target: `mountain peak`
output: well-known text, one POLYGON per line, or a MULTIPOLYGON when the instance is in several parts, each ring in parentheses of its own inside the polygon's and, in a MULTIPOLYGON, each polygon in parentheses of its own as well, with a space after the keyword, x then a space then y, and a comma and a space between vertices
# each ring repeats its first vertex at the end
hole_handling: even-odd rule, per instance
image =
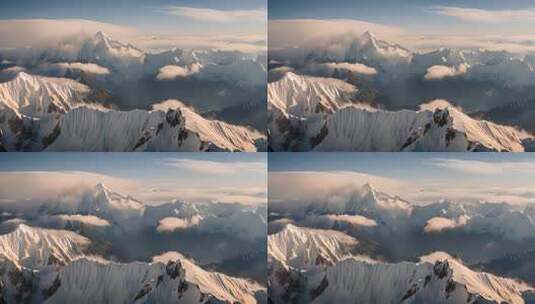
POLYGON ((23 81, 25 81, 30 80, 34 78, 32 75, 27 73, 28 72, 20 71, 15 78, 16 79, 23 81))
POLYGON ((109 40, 109 36, 107 35, 102 31, 98 31, 94 36, 94 39, 97 41, 107 41, 109 40))
POLYGON ((378 201, 377 200, 377 192, 376 190, 371 183, 367 182, 363 185, 363 187, 362 188, 366 197, 371 199, 374 202, 378 201))
POLYGON ((369 31, 367 31, 361 35, 360 39, 360 43, 363 45, 370 45, 374 47, 374 48, 378 48, 377 41, 377 39, 375 35, 369 31))
POLYGON ((363 39, 375 40, 376 38, 376 37, 372 32, 368 31, 367 31, 363 33, 361 37, 363 39))
POLYGON ((94 192, 97 196, 101 196, 102 195, 106 197, 108 197, 111 191, 104 183, 100 182, 96 184, 94 188, 94 192))

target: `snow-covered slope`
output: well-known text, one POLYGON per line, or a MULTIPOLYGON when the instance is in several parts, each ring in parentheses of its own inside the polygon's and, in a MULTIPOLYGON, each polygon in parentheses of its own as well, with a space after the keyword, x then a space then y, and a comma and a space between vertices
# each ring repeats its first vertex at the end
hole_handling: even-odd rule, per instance
POLYGON ((420 110, 386 111, 356 104, 349 99, 342 101, 348 95, 342 95, 341 85, 336 86, 337 90, 325 92, 325 80, 288 73, 283 79, 268 85, 269 105, 268 127, 270 136, 270 148, 276 151, 286 150, 305 151, 311 150, 318 151, 512 151, 516 152, 523 151, 534 136, 514 127, 499 125, 488 121, 471 118, 458 108, 443 100, 435 100, 421 106, 420 110), (318 115, 317 104, 324 105, 327 110, 318 115), (324 88, 318 95, 317 87, 324 88))
POLYGON ((151 111, 137 110, 125 112, 106 109, 85 101, 90 91, 88 87, 72 80, 29 75, 22 72, 13 80, 0 85, 0 141, 4 149, 10 151, 37 151, 41 150, 56 151, 211 151, 248 151, 265 150, 266 144, 265 137, 258 132, 241 126, 236 126, 220 121, 205 119, 178 101, 167 101, 154 105, 151 111))
POLYGON ((325 274, 317 274, 309 279, 312 288, 310 294, 313 303, 346 302, 356 298, 362 303, 504 303, 518 304, 523 303, 522 293, 534 290, 524 283, 509 279, 471 270, 458 261, 443 253, 436 253, 422 259, 422 263, 414 263, 404 262, 395 264, 379 263, 369 263, 352 259, 347 259, 327 270, 325 274))
POLYGON ((60 271, 57 277, 59 288, 47 299, 47 303, 159 303, 261 303, 261 299, 265 299, 265 289, 253 282, 234 278, 222 274, 208 272, 200 268, 185 258, 174 259, 165 262, 145 263, 138 262, 126 264, 112 263, 101 263, 84 259, 75 261, 60 271))
POLYGON ((311 266, 326 266, 331 265, 350 255, 351 250, 358 244, 357 240, 341 232, 330 230, 315 229, 303 227, 297 227, 289 223, 281 232, 268 236, 268 260, 274 259, 282 263, 288 267, 301 268, 311 266))
POLYGON ((256 303, 265 301, 265 288, 252 281, 228 276, 224 274, 216 272, 210 272, 203 269, 198 266, 191 260, 176 252, 167 252, 152 259, 156 262, 167 263, 170 261, 180 261, 185 271, 185 277, 187 281, 197 285, 202 293, 207 293, 212 295, 218 299, 232 303, 236 302, 243 303, 256 303))
POLYGON ((252 281, 232 277, 219 273, 207 271, 199 267, 191 260, 178 253, 167 253, 155 258, 153 263, 135 262, 126 264, 107 261, 101 258, 88 256, 84 252, 91 243, 88 239, 70 231, 45 229, 20 224, 16 230, 0 237, 0 300, 4 303, 96 303, 266 303, 266 289, 252 281))
POLYGON ((43 116, 47 114, 60 113, 64 113, 83 103, 83 101, 91 90, 86 86, 71 79, 37 76, 31 75, 24 72, 19 72, 15 78, 10 81, 4 83, 0 83, 0 106, 11 109, 19 115, 36 116, 43 116))
POLYGON ((268 91, 269 107, 273 107, 278 109, 288 116, 311 116, 315 114, 320 115, 324 113, 333 113, 345 105, 351 104, 358 89, 350 84, 338 79, 304 76, 289 72, 279 81, 268 84, 268 91))
POLYGON ((14 231, 4 235, 0 235, 0 255, 1 259, 7 259, 19 268, 29 268, 36 269, 51 264, 65 265, 81 257, 85 256, 84 252, 87 248, 90 242, 87 238, 66 230, 55 230, 31 227, 21 223, 14 231))
MULTIPOLYGON (((523 293, 535 291, 532 287, 519 281, 469 269, 460 261, 453 258, 446 253, 438 252, 422 257, 419 263, 406 262, 396 263, 385 263, 348 255, 324 268, 311 267, 304 264, 297 268, 285 266, 283 261, 305 259, 309 256, 309 251, 303 250, 303 244, 315 248, 314 243, 305 241, 295 242, 295 236, 289 236, 285 239, 280 239, 289 235, 287 230, 272 236, 269 240, 271 262, 269 269, 270 300, 274 303, 284 303, 289 300, 311 303, 346 303, 358 298, 360 303, 513 303, 524 303, 523 293), (281 243, 291 247, 284 252, 278 248, 273 250, 273 246, 283 247, 281 243)), ((339 232, 325 230, 315 234, 327 239, 329 233, 334 239, 339 232)), ((324 241, 323 246, 335 248, 324 241)), ((298 228, 303 232, 308 228, 298 228)))

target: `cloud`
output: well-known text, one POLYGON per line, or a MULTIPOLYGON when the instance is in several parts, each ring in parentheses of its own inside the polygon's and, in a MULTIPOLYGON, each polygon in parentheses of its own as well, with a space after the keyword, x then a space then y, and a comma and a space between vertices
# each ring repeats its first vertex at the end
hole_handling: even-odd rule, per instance
POLYGON ((261 173, 267 171, 267 164, 263 162, 222 162, 205 160, 183 159, 166 159, 164 162, 165 165, 201 174, 215 174, 219 175, 232 174, 237 174, 244 171, 261 173))
MULTIPOLYGON (((228 185, 221 185, 219 178, 216 184, 197 183, 186 187, 181 187, 174 182, 161 182, 154 184, 142 183, 133 180, 89 172, 79 171, 14 171, 10 172, 0 172, 0 204, 8 204, 18 208, 31 208, 48 201, 63 202, 78 202, 81 197, 94 188, 100 181, 114 191, 131 195, 144 203, 151 205, 172 201, 176 199, 189 202, 201 202, 210 203, 214 202, 229 203, 238 203, 246 205, 265 205, 267 201, 267 189, 265 184, 254 185, 248 184, 246 188, 232 183, 228 185), (21 185, 33 185, 30 187, 21 187, 21 185)), ((258 165, 253 164, 253 168, 258 165)))
POLYGON ((535 22, 535 10, 531 9, 517 10, 491 10, 445 6, 434 6, 429 10, 436 13, 469 22, 486 23, 509 23, 514 21, 525 22, 535 22))
POLYGON ((320 40, 328 39, 338 36, 349 36, 356 37, 362 35, 365 31, 370 31, 383 39, 394 39, 398 38, 406 32, 403 29, 365 21, 344 19, 329 19, 325 20, 311 19, 283 19, 281 20, 270 20, 268 23, 268 30, 270 49, 274 49, 298 46, 313 41, 318 41, 318 44, 325 42, 320 40))
POLYGON ((435 65, 428 68, 427 73, 423 76, 427 80, 439 80, 445 78, 449 78, 459 76, 467 73, 468 67, 466 64, 461 64, 457 67, 452 67, 440 65, 435 65))
POLYGON ((23 67, 17 66, 13 66, 11 67, 10 67, 0 70, 0 73, 12 73, 16 74, 17 73, 26 71, 27 70, 23 67))
POLYGON ((379 176, 357 172, 335 171, 326 172, 316 171, 283 171, 281 172, 270 172, 268 179, 268 190, 270 212, 277 212, 283 214, 288 212, 298 214, 305 216, 307 207, 314 205, 318 205, 322 206, 331 213, 337 213, 344 209, 346 205, 349 201, 362 199, 368 192, 363 186, 368 183, 372 184, 375 189, 394 195, 398 193, 406 191, 405 189, 412 188, 406 183, 391 179, 379 176))
POLYGON ((251 10, 220 10, 205 8, 199 8, 179 6, 166 6, 158 10, 162 12, 197 21, 215 23, 230 23, 247 21, 264 22, 267 18, 267 11, 259 9, 251 10))
POLYGON ((92 35, 100 30, 113 36, 125 39, 131 38, 140 34, 138 30, 128 27, 88 20, 78 19, 12 19, 10 20, 0 20, 0 40, 2 44, 1 48, 17 48, 41 44, 50 44, 66 37, 85 35, 92 35))
MULTIPOLYGON (((269 20, 269 48, 272 56, 283 50, 287 52, 296 47, 305 46, 309 49, 327 49, 337 54, 336 50, 345 49, 347 42, 355 39, 367 31, 373 32, 379 39, 400 44, 404 47, 421 52, 433 51, 440 48, 447 48, 471 50, 485 49, 495 51, 507 51, 516 54, 523 54, 535 52, 535 35, 519 33, 515 35, 497 35, 493 32, 487 32, 481 31, 477 33, 449 31, 445 32, 435 31, 417 32, 413 30, 356 20, 338 19, 327 19, 323 20, 313 19, 283 19, 283 20, 269 20)), ((297 52, 296 56, 303 56, 303 52, 297 52)))
POLYGON ((99 217, 91 215, 82 215, 76 214, 74 215, 57 215, 57 218, 64 221, 70 221, 79 222, 85 224, 101 227, 109 226, 110 224, 107 220, 99 218, 99 217))
POLYGON ((305 220, 307 226, 311 226, 323 228, 331 228, 337 224, 343 224, 352 226, 371 227, 376 227, 378 223, 374 220, 360 215, 348 215, 344 214, 340 215, 336 214, 325 214, 327 215, 312 216, 308 216, 305 220))
POLYGON ((435 166, 452 170, 467 174, 484 175, 498 175, 508 173, 517 173, 522 172, 527 173, 531 173, 535 171, 535 163, 529 162, 489 162, 474 160, 451 159, 435 158, 430 160, 429 164, 435 166))
POLYGON ((332 62, 330 63, 318 63, 320 64, 315 63, 308 66, 308 68, 312 72, 316 71, 322 74, 331 74, 338 70, 350 72, 365 75, 377 75, 377 70, 364 64, 356 63, 349 63, 345 62, 339 63, 332 62))
POLYGON ((173 217, 167 217, 160 220, 156 229, 159 233, 167 233, 176 231, 180 230, 184 230, 189 228, 194 227, 199 225, 202 219, 202 217, 195 215, 190 218, 184 219, 173 217))
POLYGON ((156 77, 159 80, 172 80, 176 78, 185 78, 189 76, 197 73, 200 71, 201 65, 196 63, 189 66, 183 67, 178 66, 174 65, 167 65, 161 68, 160 69, 156 77))
POLYGON ((427 233, 434 233, 441 232, 445 230, 449 230, 464 226, 467 224, 470 218, 462 214, 458 219, 451 219, 440 217, 434 217, 428 220, 423 230, 427 233))
POLYGON ((85 63, 75 62, 71 63, 63 62, 65 63, 60 63, 52 64, 51 66, 66 70, 71 69, 77 70, 98 75, 105 75, 110 73, 109 69, 93 63, 85 63))
POLYGON ((9 20, 0 20, 0 39, 1 43, 0 50, 10 50, 29 47, 45 47, 55 46, 66 39, 71 38, 79 39, 85 36, 92 36, 100 30, 115 39, 132 44, 139 48, 156 52, 168 50, 175 47, 185 48, 206 49, 235 50, 255 54, 266 53, 267 45, 267 34, 265 30, 259 30, 255 27, 238 34, 233 30, 215 28, 211 31, 206 31, 201 34, 186 29, 169 31, 163 30, 148 33, 138 28, 121 26, 113 24, 81 19, 13 19, 9 20))
POLYGON ((101 182, 120 192, 129 192, 138 188, 139 184, 131 180, 85 171, 11 171, 7 172, 0 172, 0 200, 10 202, 20 202, 21 207, 32 202, 36 204, 40 204, 47 200, 66 200, 77 199, 83 192, 93 188, 97 184, 101 182))
POLYGON ((263 205, 267 204, 267 191, 266 187, 219 187, 215 186, 207 187, 190 187, 184 188, 173 185, 161 187, 151 189, 151 191, 142 191, 136 194, 136 198, 148 203, 157 202, 167 202, 177 199, 189 202, 222 203, 237 203, 247 205, 263 205))

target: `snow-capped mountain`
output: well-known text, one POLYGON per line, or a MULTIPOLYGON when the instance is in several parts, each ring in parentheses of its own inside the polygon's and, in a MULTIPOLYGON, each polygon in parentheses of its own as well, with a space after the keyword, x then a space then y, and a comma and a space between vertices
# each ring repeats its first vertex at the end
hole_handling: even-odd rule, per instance
POLYGON ((153 105, 152 110, 115 111, 89 102, 90 88, 72 80, 31 75, 21 72, 15 79, 0 85, 1 145, 4 150, 11 151, 155 151, 253 151, 265 149, 266 144, 264 136, 258 132, 245 127, 232 125, 221 121, 205 119, 179 101, 167 101, 153 105))
POLYGON ((88 248, 90 240, 73 232, 62 230, 57 230, 37 228, 31 227, 21 223, 15 230, 7 234, 0 235, 0 255, 2 260, 6 260, 14 264, 19 269, 25 268, 38 269, 52 264, 61 265, 66 265, 79 258, 85 256, 85 252, 88 248))
POLYGON ((357 240, 341 232, 330 230, 315 229, 303 227, 298 227, 289 223, 282 231, 268 236, 268 260, 274 259, 283 264, 286 268, 290 267, 299 268, 313 266, 330 266, 350 255, 352 249, 358 244, 357 240))
POLYGON ((73 232, 32 227, 21 224, 17 229, 8 234, 0 236, 0 265, 3 270, 1 278, 0 298, 3 303, 69 303, 73 302, 88 303, 98 302, 103 303, 211 303, 237 302, 242 303, 264 303, 266 299, 266 289, 254 282, 204 270, 179 253, 165 254, 155 258, 152 263, 136 262, 126 264, 107 261, 101 258, 88 256, 83 252, 91 244, 88 239, 73 232))
POLYGON ((359 303, 480 303, 524 303, 523 297, 525 293, 533 292, 534 288, 523 282, 469 269, 460 260, 453 258, 446 253, 438 252, 422 257, 419 263, 408 262, 386 263, 359 256, 353 257, 347 249, 347 240, 356 241, 347 235, 336 231, 305 228, 298 228, 289 224, 284 230, 268 237, 269 298, 274 303, 284 303, 291 301, 314 303, 350 302, 354 299, 359 299, 359 303), (317 267, 319 263, 309 263, 310 252, 315 252, 317 256, 331 263, 321 263, 322 267, 317 267), (291 266, 286 262, 292 262, 291 266))
POLYGON ((533 134, 526 135, 520 128, 533 132, 533 125, 529 119, 533 102, 532 92, 535 81, 535 70, 531 56, 519 56, 505 52, 486 50, 464 50, 445 48, 427 52, 417 52, 406 49, 395 43, 380 40, 368 32, 357 38, 350 34, 337 36, 320 42, 316 41, 291 48, 270 51, 270 62, 278 62, 271 70, 274 74, 268 90, 269 100, 268 127, 273 150, 364 151, 477 151, 481 150, 504 151, 532 151, 533 134), (447 139, 454 134, 444 129, 431 136, 426 134, 427 140, 419 140, 420 144, 412 145, 414 137, 420 137, 430 119, 430 113, 424 114, 414 110, 423 104, 433 100, 447 100, 451 103, 462 107, 464 115, 456 115, 457 125, 464 125, 467 129, 475 131, 470 125, 477 125, 477 132, 465 133, 462 127, 453 145, 447 139), (332 122, 322 121, 315 115, 304 115, 288 118, 296 106, 289 103, 286 109, 281 106, 286 97, 300 97, 297 103, 304 107, 323 97, 323 104, 339 104, 345 106, 333 115, 332 122), (338 95, 332 96, 315 92, 313 88, 324 82, 333 82, 332 77, 355 87, 353 94, 344 101, 338 95), (363 66, 375 72, 368 75, 360 74, 357 69, 344 72, 313 68, 321 65, 340 66, 363 66), (507 112, 507 105, 523 103, 523 110, 507 112), (336 137, 330 142, 318 147, 319 142, 326 137, 331 137, 336 132, 336 137), (513 125, 512 131, 497 130, 501 123, 513 125), (315 80, 305 75, 315 76, 318 81, 305 87, 297 84, 315 80), (362 109, 363 104, 373 104, 376 110, 362 109), (495 143, 489 143, 489 137, 493 137, 495 143), (466 119, 467 114, 473 121, 466 119))
POLYGON ((355 90, 348 84, 343 85, 337 80, 320 79, 287 73, 281 80, 268 84, 268 128, 270 136, 270 148, 276 151, 292 150, 297 151, 475 151, 524 151, 534 140, 534 136, 526 132, 513 127, 500 125, 488 121, 471 118, 460 109, 443 100, 436 100, 420 106, 420 110, 387 111, 364 105, 347 98, 345 102, 340 100, 348 96, 341 94, 349 88, 355 90), (326 81, 338 86, 325 86, 326 81))
POLYGON ((370 263, 349 258, 328 269, 324 274, 317 274, 309 278, 310 297, 311 303, 329 303, 333 301, 345 302, 357 298, 363 303, 500 303, 524 303, 522 296, 525 292, 533 291, 533 288, 524 283, 511 279, 498 277, 490 274, 471 270, 458 261, 443 253, 434 253, 422 259, 421 263, 413 263, 405 262, 393 264, 383 263, 370 263))

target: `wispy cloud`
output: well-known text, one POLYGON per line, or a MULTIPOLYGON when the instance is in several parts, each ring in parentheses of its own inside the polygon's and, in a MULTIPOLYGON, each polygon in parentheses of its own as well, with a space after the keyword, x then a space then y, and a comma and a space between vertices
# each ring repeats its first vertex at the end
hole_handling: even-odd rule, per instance
POLYGON ((535 22, 535 9, 513 10, 491 10, 445 6, 435 6, 430 9, 431 11, 439 14, 456 18, 465 21, 472 22, 495 23, 509 22, 513 21, 530 22, 535 22))
POLYGON ((430 160, 430 164, 432 165, 457 171, 467 174, 486 175, 495 175, 514 172, 524 172, 529 173, 535 171, 535 163, 527 162, 489 162, 473 160, 449 159, 438 158, 430 160))
POLYGON ((247 172, 264 172, 268 169, 266 163, 262 162, 221 162, 205 160, 183 159, 178 159, 170 158, 163 161, 165 165, 182 169, 201 174, 234 174, 246 171, 247 172))
POLYGON ((160 11, 181 17, 203 22, 220 23, 233 23, 246 21, 263 22, 267 19, 267 14, 265 10, 258 9, 250 10, 219 10, 207 8, 199 8, 180 6, 164 6, 158 10, 160 11))

